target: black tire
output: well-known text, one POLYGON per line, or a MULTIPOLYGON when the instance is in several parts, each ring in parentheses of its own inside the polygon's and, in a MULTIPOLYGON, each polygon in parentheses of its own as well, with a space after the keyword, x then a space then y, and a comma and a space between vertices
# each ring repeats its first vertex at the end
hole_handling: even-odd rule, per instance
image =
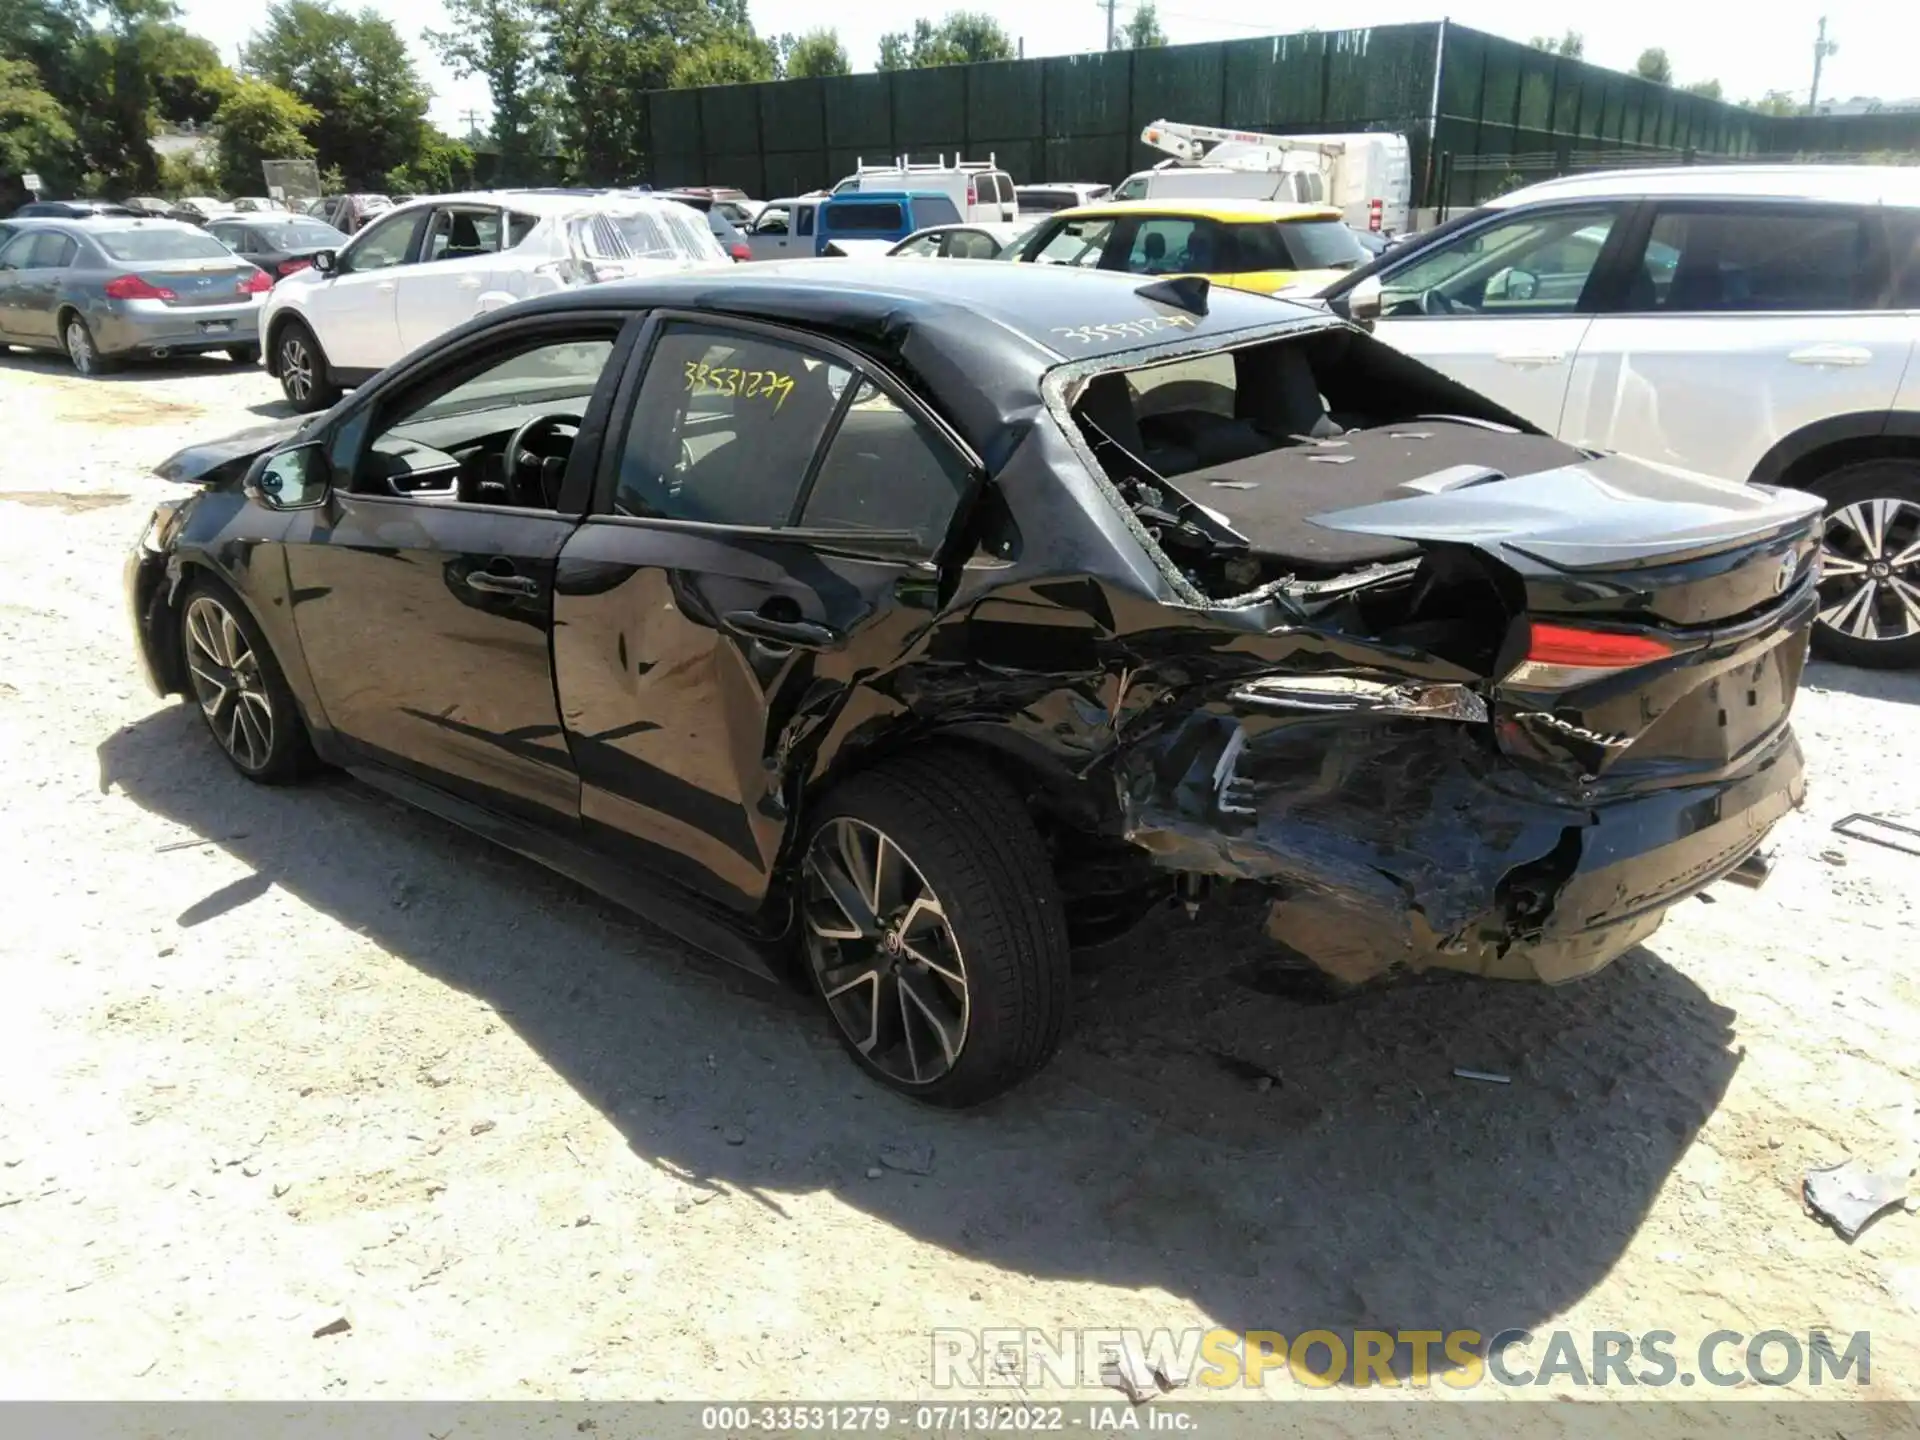
POLYGON ((224 586, 208 577, 193 580, 180 599, 178 617, 181 652, 187 666, 187 694, 199 706, 210 736, 233 766, 252 781, 273 785, 291 783, 312 772, 317 763, 303 719, 277 659, 242 603, 224 586), (249 660, 239 658, 241 643, 249 660))
POLYGON ((1069 1002, 1069 947, 1064 907, 1045 846, 1018 791, 992 767, 958 750, 935 748, 854 776, 830 795, 810 824, 797 875, 803 962, 845 1045, 863 1069, 892 1088, 925 1102, 956 1109, 993 1099, 1033 1075, 1052 1057, 1065 1031, 1069 1002), (870 940, 852 935, 822 937, 822 929, 861 930, 868 922, 850 918, 865 902, 836 902, 826 872, 844 857, 843 837, 881 835, 905 863, 888 872, 885 858, 873 888, 886 893, 870 940), (958 1043, 934 1019, 934 1008, 950 1019, 958 1008, 958 1043), (934 968, 924 961, 944 949, 934 968))
POLYGON ((238 366, 251 366, 259 363, 262 353, 261 347, 257 344, 246 344, 227 348, 224 352, 230 362, 238 366))
POLYGON ((1888 458, 1863 461, 1840 468, 1805 486, 1828 501, 1822 557, 1821 618, 1814 629, 1813 648, 1821 657, 1866 668, 1891 669, 1920 666, 1920 460, 1888 458))
POLYGON ((69 311, 62 318, 60 336, 65 351, 77 374, 85 378, 94 378, 112 371, 117 366, 113 360, 101 355, 86 323, 79 315, 69 311))
POLYGON ((343 390, 330 379, 327 358, 310 329, 302 321, 287 322, 277 333, 274 341, 276 368, 285 397, 297 413, 314 413, 327 409, 340 398, 343 390))

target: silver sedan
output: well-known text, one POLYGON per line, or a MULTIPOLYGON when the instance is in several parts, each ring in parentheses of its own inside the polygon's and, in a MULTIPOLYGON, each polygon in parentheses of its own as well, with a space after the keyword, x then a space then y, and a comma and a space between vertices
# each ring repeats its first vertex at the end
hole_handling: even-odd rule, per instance
POLYGON ((110 217, 84 220, 9 221, 10 234, 0 241, 0 349, 14 345, 66 353, 79 374, 94 375, 127 358, 164 358, 171 354, 223 351, 237 364, 258 361, 260 303, 273 284, 266 274, 196 227, 170 221, 110 217))

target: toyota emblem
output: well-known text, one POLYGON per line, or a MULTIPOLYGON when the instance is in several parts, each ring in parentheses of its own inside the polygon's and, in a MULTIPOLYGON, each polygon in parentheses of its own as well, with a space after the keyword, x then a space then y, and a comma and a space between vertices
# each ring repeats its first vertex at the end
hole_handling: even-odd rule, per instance
POLYGON ((1797 552, 1789 551, 1782 559, 1775 581, 1776 593, 1783 593, 1790 587, 1796 577, 1799 562, 1797 552))

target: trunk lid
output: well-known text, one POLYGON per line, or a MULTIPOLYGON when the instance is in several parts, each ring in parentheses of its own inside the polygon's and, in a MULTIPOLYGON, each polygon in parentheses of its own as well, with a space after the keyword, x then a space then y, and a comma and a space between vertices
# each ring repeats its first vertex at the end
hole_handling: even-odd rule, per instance
POLYGON ((248 262, 214 258, 205 260, 177 260, 138 265, 137 273, 150 284, 172 292, 173 298, 162 302, 177 309, 219 305, 230 306, 247 298, 240 284, 258 268, 248 262))
POLYGON ((1493 471, 1460 467, 1402 485, 1403 497, 1312 518, 1330 530, 1411 541, 1430 553, 1466 546, 1490 563, 1508 616, 1488 687, 1498 745, 1529 768, 1594 800, 1624 791, 1697 783, 1755 762, 1781 739, 1803 666, 1815 611, 1821 500, 1798 492, 1737 485, 1612 454, 1509 479, 1493 471))

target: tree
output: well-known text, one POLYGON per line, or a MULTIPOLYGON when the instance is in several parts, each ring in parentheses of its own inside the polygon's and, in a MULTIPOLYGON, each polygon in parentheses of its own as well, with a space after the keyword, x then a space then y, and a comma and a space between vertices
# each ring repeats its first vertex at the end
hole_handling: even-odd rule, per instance
POLYGON ((389 170, 384 178, 385 189, 392 194, 431 194, 457 191, 471 187, 475 164, 474 153, 469 146, 432 127, 426 127, 418 154, 408 162, 389 170))
POLYGON ((1693 82, 1683 87, 1684 93, 1708 100, 1719 101, 1723 99, 1723 92, 1721 84, 1717 78, 1693 82))
POLYGON ((1744 107, 1763 115, 1774 116, 1791 116, 1800 113, 1801 107, 1791 92, 1779 89, 1768 90, 1759 100, 1749 100, 1742 102, 1744 107))
POLYGON ((1568 58, 1579 59, 1584 57, 1584 37, 1581 32, 1569 28, 1558 42, 1547 36, 1535 36, 1528 42, 1532 48, 1568 58))
POLYGON ((780 71, 785 78, 799 78, 846 75, 852 73, 849 59, 835 29, 814 29, 798 37, 782 35, 778 43, 780 54, 780 71))
POLYGON ((424 32, 426 41, 459 79, 480 74, 487 83, 493 111, 491 136, 500 153, 498 181, 508 183, 532 179, 540 166, 536 156, 549 124, 545 112, 550 101, 542 76, 542 41, 538 15, 531 0, 447 0, 450 29, 424 32))
POLYGON ((1154 0, 1139 0, 1122 31, 1121 43, 1123 48, 1132 49, 1154 48, 1167 45, 1169 39, 1159 24, 1154 0))
POLYGON ((0 178, 44 171, 56 174, 70 165, 76 135, 57 100, 42 87, 38 71, 25 60, 0 59, 0 178))
POLYGON ((543 66, 556 88, 558 116, 569 172, 586 183, 605 184, 635 178, 645 161, 646 117, 636 98, 641 92, 687 84, 771 77, 778 57, 773 46, 753 32, 744 0, 533 0, 545 39, 543 66))
POLYGON ((425 115, 429 98, 397 29, 370 7, 352 15, 323 0, 279 0, 268 5, 266 29, 243 51, 243 70, 294 95, 319 113, 306 132, 324 162, 340 166, 351 186, 375 188, 389 171, 421 156, 426 139, 425 115))
POLYGON ((917 18, 911 32, 891 32, 881 36, 879 70, 913 69, 1016 58, 1017 47, 998 22, 984 12, 953 11, 937 24, 917 18))
POLYGON ((171 24, 157 27, 152 37, 154 112, 160 120, 197 126, 210 123, 235 86, 236 77, 222 61, 214 43, 171 24))
POLYGON ((1636 62, 1634 73, 1643 79, 1659 84, 1668 85, 1672 84, 1672 67, 1666 51, 1659 47, 1649 47, 1643 51, 1636 62))
POLYGON ((315 150, 304 133, 322 118, 316 109, 280 87, 261 79, 240 79, 217 113, 219 164, 223 188, 229 193, 255 193, 263 181, 262 160, 310 158, 315 150))

